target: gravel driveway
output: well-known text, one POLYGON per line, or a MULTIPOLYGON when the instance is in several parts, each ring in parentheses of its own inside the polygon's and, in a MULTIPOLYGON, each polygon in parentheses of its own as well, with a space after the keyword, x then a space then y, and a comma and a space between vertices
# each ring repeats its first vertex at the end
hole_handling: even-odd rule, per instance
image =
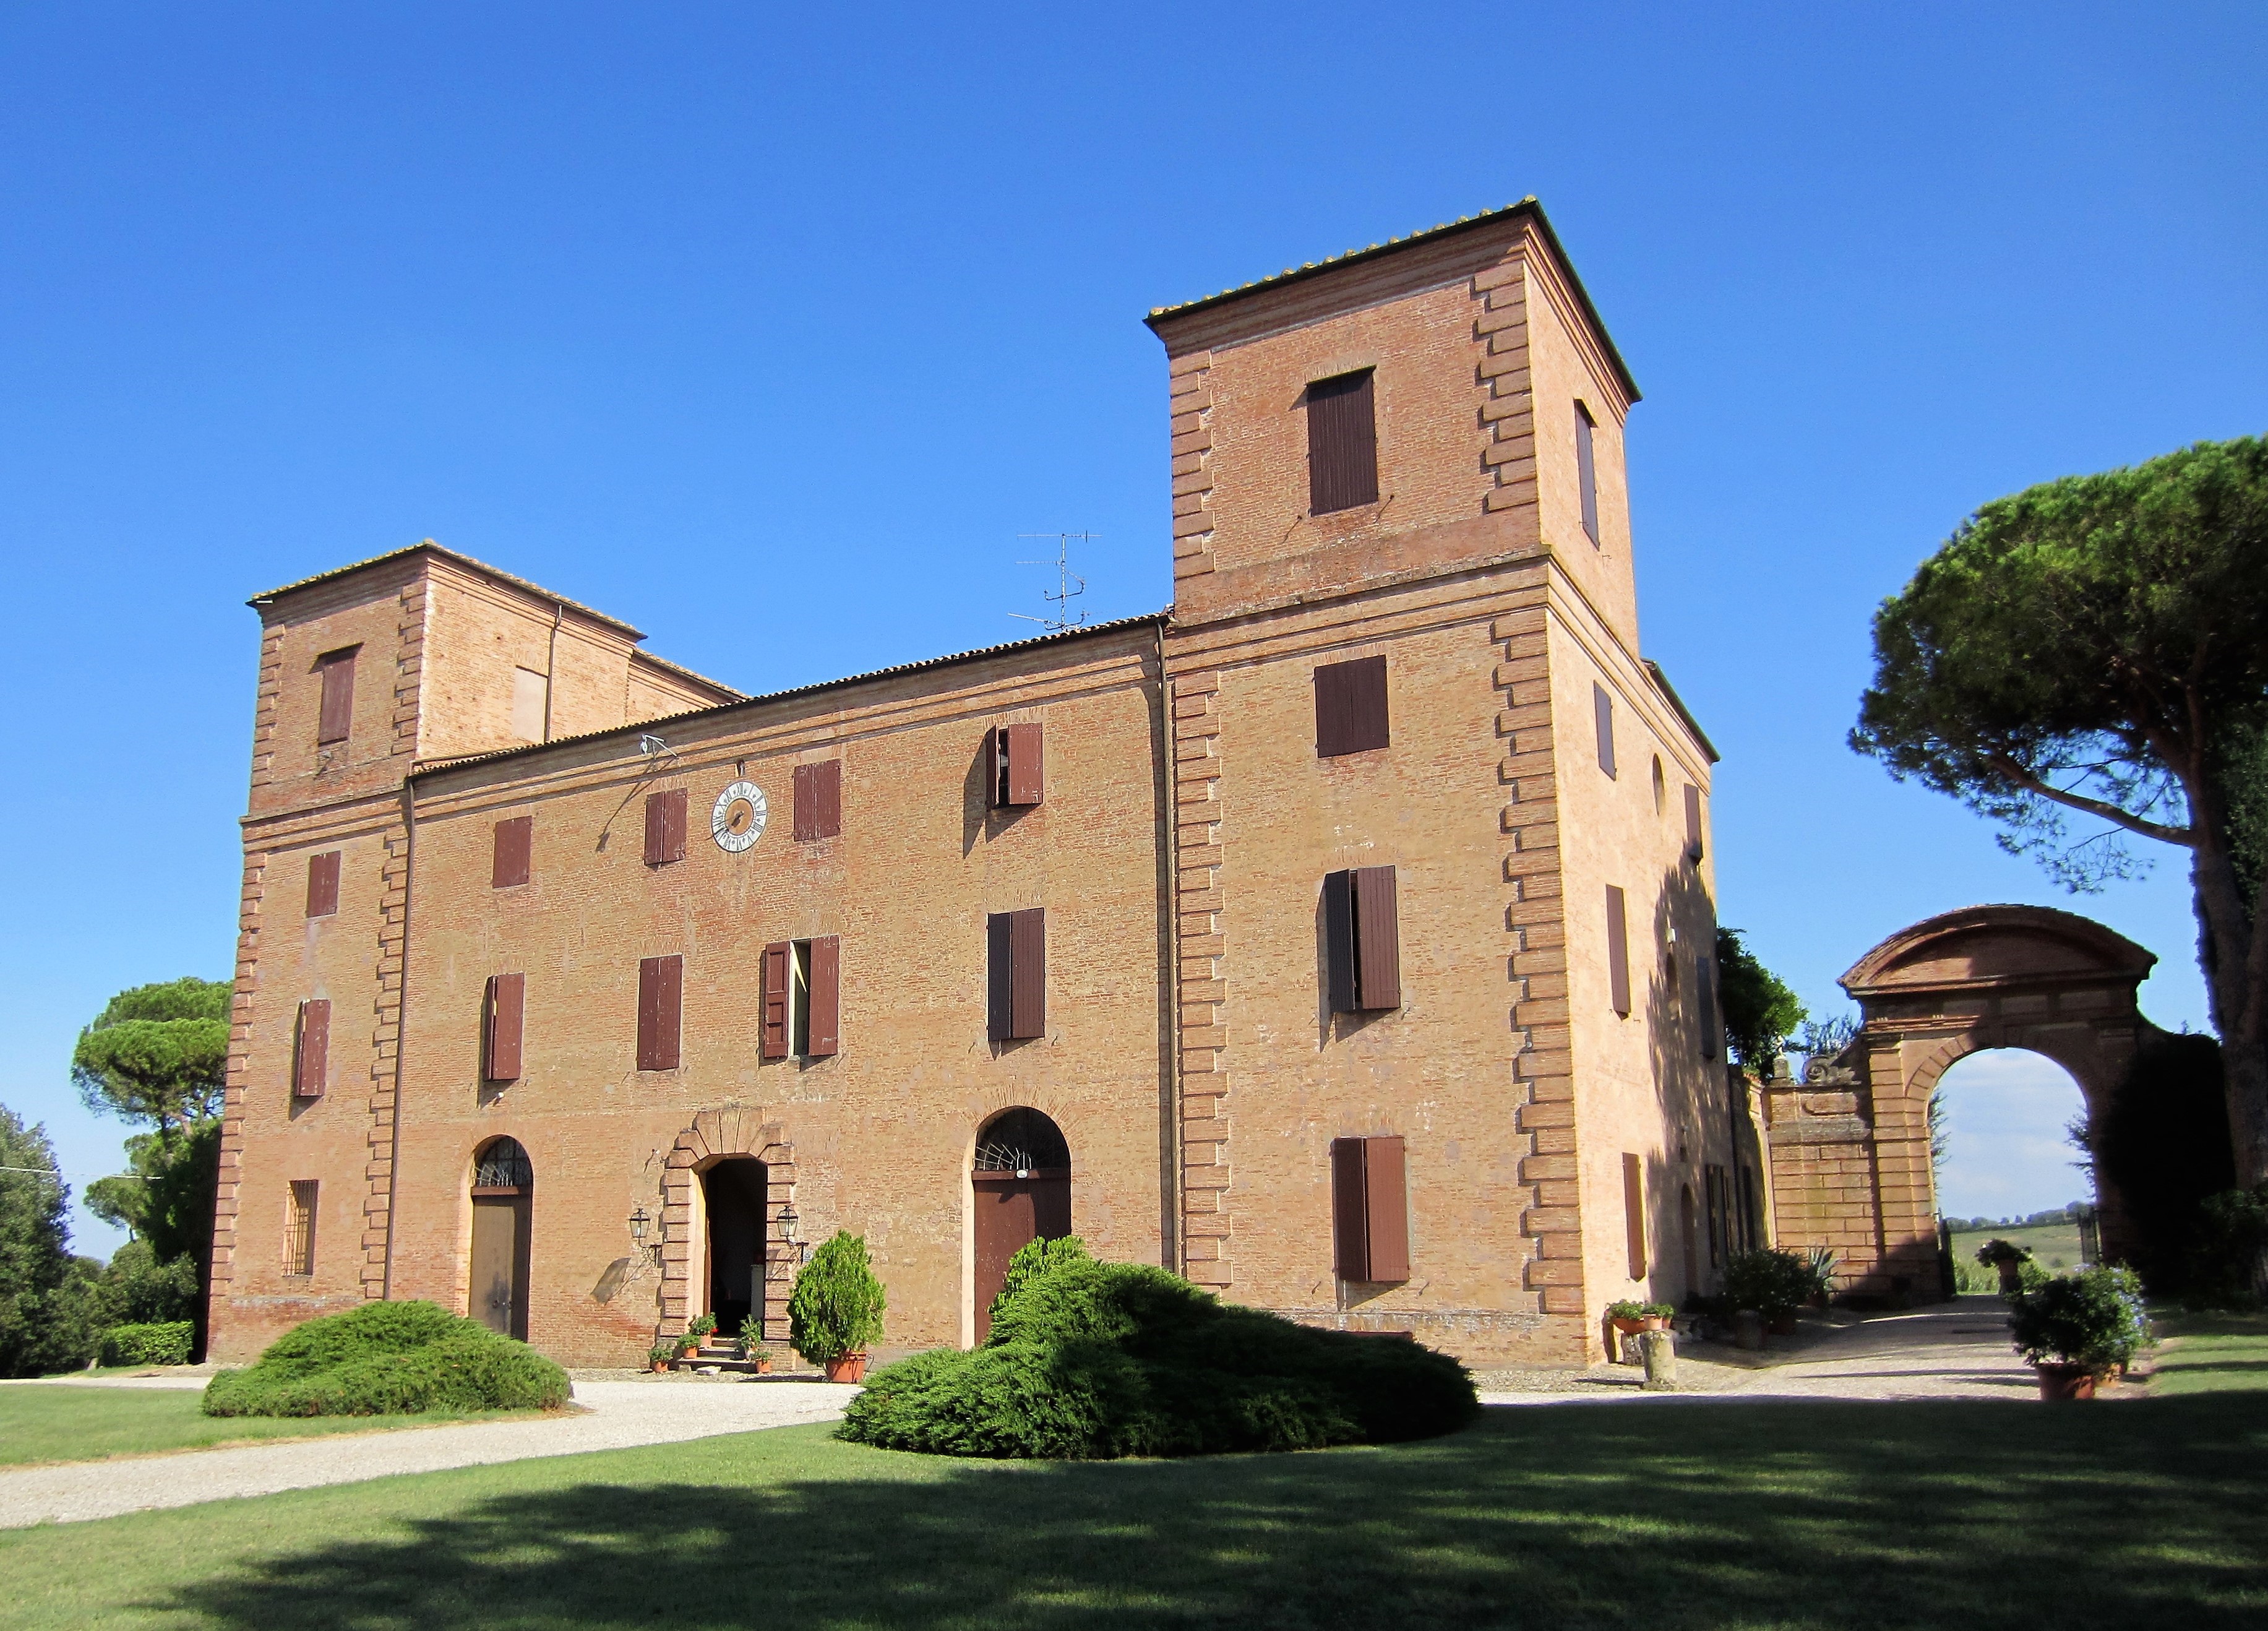
MULTIPOLYGON (((452 1468, 669 1443, 836 1418, 858 1388, 817 1382, 701 1382, 578 1380, 574 1398, 585 1410, 553 1418, 433 1426, 0 1472, 0 1528, 98 1519, 132 1511, 452 1468)), ((152 1379, 159 1386, 202 1385, 201 1382, 152 1379)))

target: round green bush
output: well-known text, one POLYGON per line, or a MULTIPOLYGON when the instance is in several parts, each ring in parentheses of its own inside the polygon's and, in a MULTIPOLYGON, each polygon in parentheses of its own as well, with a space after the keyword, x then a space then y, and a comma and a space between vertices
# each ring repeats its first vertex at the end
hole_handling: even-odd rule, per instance
POLYGON ((2011 1332, 2014 1347, 2027 1362, 2079 1364, 2101 1376, 2127 1362, 2153 1344, 2141 1283, 2133 1270, 2122 1266, 2097 1266, 2070 1274, 2029 1278, 2021 1290, 2009 1298, 2011 1332))
POLYGON ((1457 1362, 1409 1341, 1318 1330, 1263 1311, 1228 1305, 1159 1267, 1094 1262, 1058 1247, 1060 1259, 1020 1280, 1013 1266, 985 1342, 973 1351, 931 1350, 878 1371, 850 1406, 838 1435, 878 1447, 974 1457, 1081 1459, 1309 1449, 1433 1436, 1467 1424, 1479 1408, 1469 1376, 1457 1362))
POLYGON ((247 1369, 217 1373, 203 1393, 203 1413, 216 1416, 298 1416, 416 1413, 430 1411, 563 1407, 571 1390, 564 1370, 526 1345, 425 1302, 373 1302, 347 1311, 307 1321, 276 1340, 247 1369))

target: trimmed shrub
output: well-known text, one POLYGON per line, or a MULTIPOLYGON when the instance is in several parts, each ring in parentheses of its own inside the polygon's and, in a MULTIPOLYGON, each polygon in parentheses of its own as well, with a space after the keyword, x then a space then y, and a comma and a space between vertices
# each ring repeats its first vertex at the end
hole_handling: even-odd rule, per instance
POLYGON ((991 1333, 975 1351, 931 1350, 878 1371, 850 1406, 838 1436, 880 1447, 973 1457, 1079 1459, 1324 1448, 1334 1444, 1392 1442, 1439 1435, 1467 1424, 1478 1411, 1471 1379, 1457 1362, 1408 1341, 1314 1329, 1258 1310, 1231 1306, 1157 1266, 1099 1263, 1052 1242, 1060 1257, 997 1301, 991 1333))
POLYGON ((563 1407, 571 1390, 564 1370, 523 1344, 424 1302, 373 1302, 347 1311, 307 1321, 273 1343, 250 1369, 219 1372, 205 1390, 203 1409, 208 1415, 312 1416, 415 1413, 429 1411, 563 1407))
POLYGON ((2094 1267, 2077 1273, 2047 1277, 2026 1265, 2023 1289, 2010 1295, 2010 1328, 2015 1347, 2029 1363, 2057 1362, 2083 1365, 2099 1375, 2127 1362, 2152 1343, 2140 1279, 2126 1267, 2094 1267))
POLYGON ((790 1341, 796 1351, 813 1362, 823 1364, 865 1349, 882 1334, 886 1300, 883 1285, 872 1273, 864 1237, 840 1230, 818 1248, 799 1273, 789 1303, 790 1341))
POLYGON ((1733 1252, 1727 1259, 1724 1275, 1724 1295, 1734 1310, 1755 1310, 1771 1317, 1793 1312, 1811 1298, 1820 1280, 1808 1255, 1763 1247, 1733 1252))
POLYGON ((103 1335, 99 1361, 106 1366, 160 1365, 183 1365, 189 1362, 195 1335, 194 1321, 123 1324, 111 1327, 103 1335))

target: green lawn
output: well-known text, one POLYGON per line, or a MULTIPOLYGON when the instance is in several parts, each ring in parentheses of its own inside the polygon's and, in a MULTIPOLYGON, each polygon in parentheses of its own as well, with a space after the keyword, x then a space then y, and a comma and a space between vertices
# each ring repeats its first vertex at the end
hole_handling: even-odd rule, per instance
POLYGON ((361 1432, 482 1418, 439 1413, 390 1418, 212 1418, 202 1414, 200 1392, 184 1390, 100 1388, 70 1385, 22 1385, 0 1388, 0 1465, 96 1459, 264 1439, 361 1432))
POLYGON ((1962 1631, 2029 1631, 2076 1616, 2091 1625, 2253 1631, 2268 1613, 2268 1418, 2255 1398, 2223 1393, 2095 1406, 1631 1403, 1492 1410, 1476 1428, 1425 1444, 1294 1456, 1091 1465, 973 1464, 876 1451, 834 1442, 822 1426, 425 1475, 0 1535, 13 1625, 351 1628, 723 1627, 880 1628, 1260 1627, 1962 1627, 1962 1631))
POLYGON ((1975 1262, 1975 1251, 1989 1239, 2003 1238, 2030 1251, 2037 1266, 2051 1273, 2076 1268, 2080 1263, 2079 1232, 2076 1222, 2066 1221, 2060 1223, 1956 1233, 1952 1237, 1951 1245, 1956 1262, 1980 1270, 1997 1288, 1997 1275, 1991 1268, 1983 1268, 1975 1262))
POLYGON ((2177 1314, 2155 1316, 2153 1322, 2161 1339, 2148 1391, 2154 1399, 2210 1392, 2268 1390, 2268 1315, 2177 1314))

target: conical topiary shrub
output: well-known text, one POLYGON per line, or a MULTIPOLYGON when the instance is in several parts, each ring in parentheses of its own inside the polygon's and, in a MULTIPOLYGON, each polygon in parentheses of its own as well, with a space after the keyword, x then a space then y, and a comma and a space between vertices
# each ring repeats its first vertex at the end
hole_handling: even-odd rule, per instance
POLYGON ((840 1231, 818 1247, 799 1272, 789 1303, 790 1341, 796 1351, 813 1362, 828 1365, 863 1353, 882 1332, 887 1295, 881 1283, 871 1270, 864 1237, 840 1231))

